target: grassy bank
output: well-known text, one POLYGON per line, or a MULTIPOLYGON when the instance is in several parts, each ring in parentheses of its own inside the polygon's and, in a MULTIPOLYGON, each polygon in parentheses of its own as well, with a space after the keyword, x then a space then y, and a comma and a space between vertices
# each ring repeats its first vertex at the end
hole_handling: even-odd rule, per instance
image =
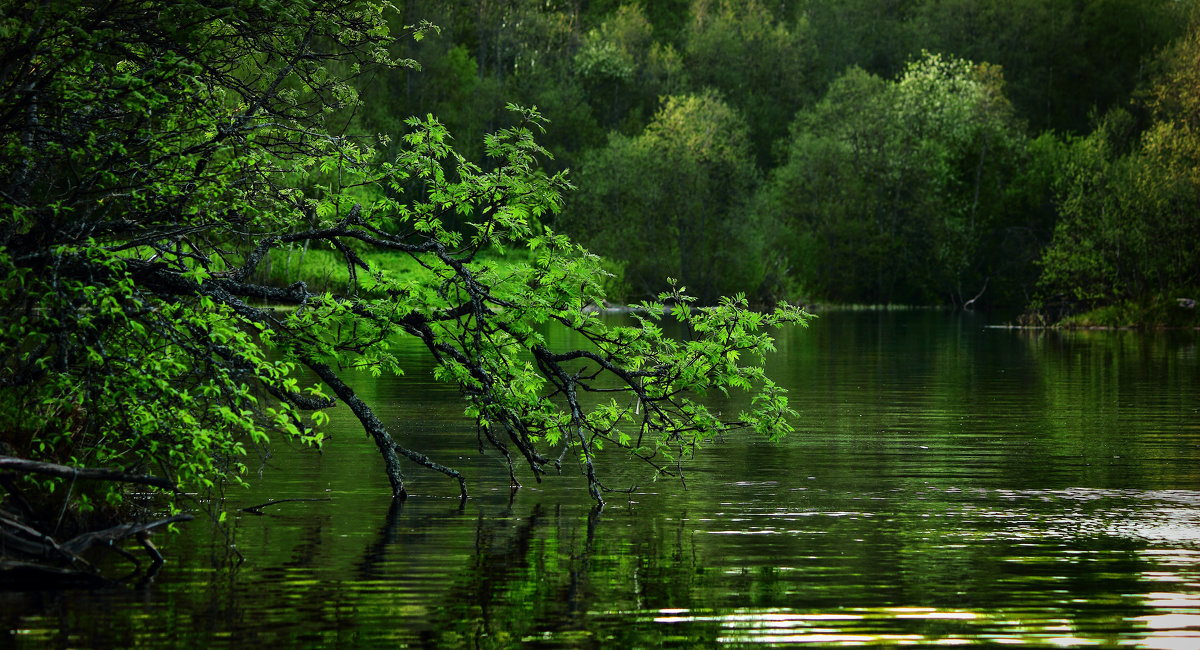
POLYGON ((1135 329, 1200 328, 1200 292, 1189 292, 1187 297, 1176 297, 1156 296, 1145 300, 1135 301, 1125 301, 1101 307, 1067 317, 1058 322, 1055 326, 1067 328, 1124 328, 1135 329))
MULTIPOLYGON (((326 249, 303 249, 298 245, 291 249, 273 250, 259 270, 259 280, 277 286, 286 286, 301 280, 306 282, 310 291, 320 292, 329 291, 337 293, 345 291, 350 281, 350 274, 343 256, 338 252, 326 249)), ((420 264, 409 254, 391 251, 373 252, 361 255, 371 266, 373 273, 377 272, 392 280, 426 280, 431 278, 431 272, 420 264)), ((523 249, 509 249, 502 254, 495 252, 484 252, 479 256, 492 267, 527 263, 531 260, 529 252, 523 249)), ((361 285, 368 280, 363 271, 358 269, 358 280, 361 285)))

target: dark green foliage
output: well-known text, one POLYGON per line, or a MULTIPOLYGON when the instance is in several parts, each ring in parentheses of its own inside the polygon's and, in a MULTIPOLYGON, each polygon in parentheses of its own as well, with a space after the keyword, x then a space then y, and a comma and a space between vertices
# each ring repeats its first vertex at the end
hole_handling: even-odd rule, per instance
POLYGON ((1193 34, 1179 42, 1168 54, 1146 101, 1153 122, 1134 152, 1123 152, 1122 117, 1118 114, 1087 137, 1072 143, 1068 164, 1063 171, 1059 192, 1060 219, 1042 263, 1037 309, 1050 318, 1112 304, 1135 305, 1118 325, 1149 321, 1170 324, 1195 322, 1195 310, 1175 312, 1162 306, 1191 303, 1200 287, 1200 218, 1200 82, 1200 36, 1193 34))
POLYGON ((683 60, 693 88, 715 88, 746 117, 758 165, 765 167, 772 162, 771 150, 774 142, 786 134, 787 125, 797 110, 816 93, 812 70, 816 54, 808 21, 802 19, 790 25, 777 19, 762 1, 694 0, 684 36, 683 60))
POLYGON ((1002 66, 1008 81, 1007 92, 1019 115, 1037 130, 1085 132, 1091 125, 1091 115, 1124 105, 1143 79, 1147 59, 1184 31, 1196 3, 1165 0, 913 0, 803 0, 797 4, 796 15, 808 17, 816 41, 820 74, 827 83, 852 64, 887 79, 899 74, 905 64, 924 49, 1002 66))
MULTIPOLYGON (((1157 52, 1188 30, 1196 14, 1196 2, 1113 0, 864 0, 726 1, 433 0, 402 5, 403 16, 388 18, 393 30, 428 18, 442 28, 424 39, 400 44, 400 56, 421 61, 421 73, 374 69, 359 90, 365 100, 352 117, 367 133, 396 133, 405 115, 438 114, 466 158, 484 161, 483 136, 507 124, 505 102, 536 107, 548 120, 541 141, 556 157, 543 163, 548 171, 585 168, 584 195, 541 224, 578 235, 611 258, 605 268, 630 275, 613 281, 636 295, 653 295, 667 274, 685 277, 685 266, 719 270, 719 280, 693 278, 687 282, 708 300, 720 292, 864 302, 884 300, 963 305, 987 287, 975 306, 1021 308, 1032 298, 1039 269, 1034 264, 1052 237, 1058 210, 1050 187, 1067 168, 1060 142, 1102 128, 1111 156, 1136 151, 1153 118, 1149 102, 1133 99, 1148 89, 1157 52), (740 115, 756 172, 739 169, 728 182, 731 196, 717 200, 708 181, 715 176, 648 144, 648 129, 670 98, 713 95, 740 115), (895 85, 927 51, 946 60, 978 62, 980 79, 1003 108, 978 107, 970 116, 931 104, 888 105, 898 90, 845 95, 853 69, 895 85), (684 245, 675 223, 703 224, 701 240, 726 242, 724 247, 684 245), (738 205, 755 195, 752 212, 713 220, 712 205, 738 205), (852 137, 869 139, 873 148, 838 149, 852 137), (809 212, 815 227, 794 219, 798 210, 809 212), (788 127, 803 122, 807 136, 788 127), (776 179, 756 189, 754 179, 776 179)), ((447 215, 448 230, 469 228, 466 221, 447 215)), ((400 150, 395 140, 381 148, 390 156, 400 150)))
POLYGON ((651 297, 663 290, 667 277, 676 278, 704 302, 712 302, 723 293, 757 290, 762 284, 767 253, 763 230, 754 226, 744 207, 757 178, 743 118, 712 92, 704 94, 670 97, 641 136, 612 135, 606 148, 591 153, 579 171, 580 193, 570 203, 571 220, 563 225, 596 251, 620 263, 631 298, 651 297))
POLYGON ((919 50, 913 51, 911 16, 920 3, 909 0, 800 0, 794 3, 793 18, 808 20, 815 43, 817 54, 817 73, 821 87, 826 86, 852 66, 861 68, 877 76, 892 78, 899 74, 905 64, 919 50))
POLYGON ((821 103, 797 116, 786 163, 777 168, 757 200, 757 210, 776 224, 787 247, 792 269, 805 289, 836 300, 853 301, 923 303, 948 301, 963 305, 1003 272, 991 251, 1004 245, 1008 229, 1022 217, 1025 206, 1009 184, 1019 164, 1025 162, 1027 143, 1001 92, 1001 81, 995 69, 932 54, 910 65, 896 82, 888 82, 855 68, 836 80, 821 103))
POLYGON ((662 96, 672 94, 684 86, 683 60, 673 47, 654 40, 653 27, 639 5, 621 5, 614 13, 586 33, 574 58, 574 72, 585 86, 598 121, 605 127, 627 133, 638 133, 654 113, 662 96))

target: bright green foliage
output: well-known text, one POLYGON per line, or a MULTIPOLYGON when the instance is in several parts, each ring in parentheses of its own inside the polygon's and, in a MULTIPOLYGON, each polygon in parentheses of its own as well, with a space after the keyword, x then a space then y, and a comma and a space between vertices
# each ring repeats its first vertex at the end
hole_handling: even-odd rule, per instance
POLYGON ((567 228, 589 246, 622 264, 628 291, 637 297, 652 297, 662 290, 664 277, 677 277, 706 304, 715 303, 717 295, 761 286, 766 252, 762 229, 756 230, 742 211, 757 178, 744 119, 713 92, 671 97, 640 136, 612 135, 606 148, 592 153, 580 167, 580 192, 572 201, 567 228))
POLYGON ((786 164, 776 170, 758 198, 757 209, 778 224, 790 255, 790 264, 802 285, 818 295, 841 300, 924 303, 948 299, 961 304, 978 292, 998 270, 988 267, 988 251, 1006 236, 1009 219, 1027 217, 1012 206, 1019 201, 1005 184, 1024 153, 1025 140, 1002 94, 999 73, 994 68, 930 53, 911 64, 895 82, 888 82, 854 68, 838 79, 818 106, 796 116, 786 164))
MULTIPOLYGON (((536 477, 572 449, 598 502, 602 487, 595 465, 602 446, 619 447, 666 473, 703 439, 742 426, 775 436, 789 429, 786 401, 760 370, 772 326, 805 320, 802 312, 786 306, 769 315, 749 312, 741 300, 704 310, 675 309, 691 336, 683 343, 663 334, 656 305, 635 327, 610 328, 588 307, 603 302, 600 260, 541 224, 561 208, 567 177, 539 169, 549 155, 533 138, 547 123, 536 110, 511 107, 517 123, 486 136, 479 165, 457 153, 445 126, 432 117, 407 119, 404 132, 360 134, 364 84, 369 72, 406 69, 397 38, 425 35, 426 28, 393 31, 381 7, 368 3, 286 3, 246 0, 219 9, 191 0, 159 2, 151 13, 139 2, 27 3, 0 21, 0 206, 0 439, 9 453, 32 459, 167 475, 185 491, 201 491, 237 477, 248 449, 281 435, 319 444, 325 408, 350 408, 379 448, 396 497, 405 496, 400 457, 461 480, 459 473, 393 441, 386 428, 343 379, 343 371, 403 372, 392 350, 402 336, 418 337, 439 363, 438 376, 461 388, 481 441, 507 458, 515 475, 522 458, 536 477), (315 292, 302 262, 285 266, 283 283, 267 283, 266 261, 290 256, 296 246, 332 251, 347 268, 347 284, 315 292), (755 389, 754 409, 733 419, 709 411, 694 400, 704 390, 755 389), (552 352, 543 345, 546 326, 573 328, 592 342, 588 350, 552 352), (407 257, 422 273, 392 273, 370 261, 375 251, 407 257), (579 395, 603 384, 617 401, 588 411, 579 395), (522 251, 512 262, 492 262, 511 248, 522 251), (303 367, 320 381, 311 385, 297 377, 303 367)), ((709 164, 704 143, 689 141, 699 165, 709 164)), ((663 298, 678 307, 691 299, 672 291, 663 298)), ((463 54, 450 52, 448 65, 461 67, 463 54)))
POLYGON ((7 14, 0 26, 7 70, 0 94, 4 117, 0 171, 4 215, 0 241, 0 262, 7 270, 0 292, 5 325, 0 345, 0 431, 11 453, 79 465, 113 466, 165 473, 186 490, 202 490, 223 476, 237 477, 247 445, 262 444, 270 431, 319 443, 297 411, 298 400, 263 401, 262 384, 282 395, 302 390, 290 375, 295 360, 268 360, 269 335, 239 322, 211 278, 236 263, 238 234, 271 232, 286 228, 304 208, 299 190, 276 186, 284 176, 315 167, 319 158, 367 156, 367 148, 313 132, 355 95, 345 80, 331 77, 318 61, 297 58, 325 33, 331 37, 321 51, 373 64, 394 65, 378 45, 387 32, 376 16, 359 8, 336 13, 243 2, 215 12, 192 2, 175 2, 148 13, 139 4, 31 3, 7 14))

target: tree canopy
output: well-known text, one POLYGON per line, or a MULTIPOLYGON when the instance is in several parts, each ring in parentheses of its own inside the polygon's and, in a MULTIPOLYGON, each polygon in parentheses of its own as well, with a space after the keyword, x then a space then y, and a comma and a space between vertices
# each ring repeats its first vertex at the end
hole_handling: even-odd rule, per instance
MULTIPOLYGON (((437 378, 459 387, 480 445, 506 458, 514 486, 525 471, 537 478, 562 464, 578 468, 597 503, 604 502, 603 459, 632 458, 647 463, 652 475, 677 474, 681 460, 714 435, 742 426, 776 437, 790 429, 787 399, 762 373, 761 357, 772 349, 769 328, 806 319, 795 307, 757 314, 731 298, 697 310, 680 285, 645 305, 628 326, 610 326, 595 310, 604 300, 600 259, 541 224, 561 209, 569 177, 542 166, 551 156, 535 139, 548 123, 536 109, 510 106, 511 122, 483 137, 480 160, 458 154, 446 128, 433 116, 408 118, 399 132, 369 131, 371 80, 417 67, 403 56, 406 41, 435 33, 428 23, 399 28, 383 8, 367 2, 282 3, 269 0, 140 2, 25 3, 0 20, 0 268, 0 451, 13 458, 160 476, 183 494, 238 480, 253 448, 281 436, 319 445, 328 408, 349 408, 377 446, 395 497, 406 496, 402 461, 463 481, 458 471, 396 439, 346 379, 351 372, 402 373, 393 349, 403 337, 418 339, 437 362, 437 378), (280 264, 295 245, 337 257, 348 279, 344 286, 319 287, 304 265, 280 264), (751 389, 754 404, 741 414, 713 412, 697 398, 708 390, 751 389), (546 344, 547 327, 570 328, 588 342, 582 350, 552 350, 546 344), (664 334, 664 318, 682 324, 683 339, 664 334)), ((14 502, 33 503, 65 484, 62 476, 2 484, 14 502)), ((98 499, 120 502, 122 489, 71 491, 85 511, 98 499)))
POLYGON ((582 161, 578 175, 580 185, 567 228, 585 235, 600 253, 620 266, 626 293, 638 296, 653 296, 666 277, 678 278, 709 305, 721 295, 756 289, 763 284, 763 264, 755 258, 767 255, 761 232, 746 224, 745 206, 758 179, 745 118, 711 90, 700 95, 669 96, 642 134, 634 137, 612 134, 607 147, 590 152, 582 161))
POLYGON ((759 195, 757 208, 781 231, 777 240, 793 259, 812 260, 798 280, 807 290, 836 299, 925 304, 942 300, 962 305, 1004 270, 993 251, 1001 246, 1013 225, 1029 218, 1023 196, 1003 187, 1027 157, 1028 142, 1001 90, 1003 81, 995 67, 929 53, 908 66, 899 78, 891 83, 855 67, 834 82, 822 102, 796 116, 785 163, 778 167, 759 195))

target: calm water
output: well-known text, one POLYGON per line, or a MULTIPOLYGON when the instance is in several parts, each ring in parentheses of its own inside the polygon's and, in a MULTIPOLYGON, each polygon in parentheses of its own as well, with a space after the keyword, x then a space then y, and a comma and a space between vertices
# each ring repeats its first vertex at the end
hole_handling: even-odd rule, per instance
MULTIPOLYGON (((593 512, 580 476, 569 475, 526 486, 510 499, 505 471, 494 458, 480 458, 454 393, 427 383, 428 367, 415 348, 405 378, 360 386, 401 438, 471 476, 472 499, 460 508, 454 483, 413 469, 408 503, 393 505, 373 445, 344 418, 323 455, 279 447, 251 489, 230 495, 241 506, 284 497, 330 499, 283 504, 234 520, 233 535, 247 562, 233 570, 224 543, 197 520, 178 537, 158 537, 170 562, 151 584, 102 591, 0 595, 0 646, 31 647, 684 647, 803 644, 1002 644, 1200 648, 1200 370, 1196 332, 1147 334, 1123 332, 1035 333, 987 328, 983 319, 931 312, 827 313, 808 329, 784 334, 770 369, 803 415, 796 434, 777 445, 739 436, 711 446, 691 466, 686 490, 677 482, 643 483, 629 497, 613 495, 602 512, 593 512)), ((631 485, 641 477, 611 473, 608 483, 631 485)))

